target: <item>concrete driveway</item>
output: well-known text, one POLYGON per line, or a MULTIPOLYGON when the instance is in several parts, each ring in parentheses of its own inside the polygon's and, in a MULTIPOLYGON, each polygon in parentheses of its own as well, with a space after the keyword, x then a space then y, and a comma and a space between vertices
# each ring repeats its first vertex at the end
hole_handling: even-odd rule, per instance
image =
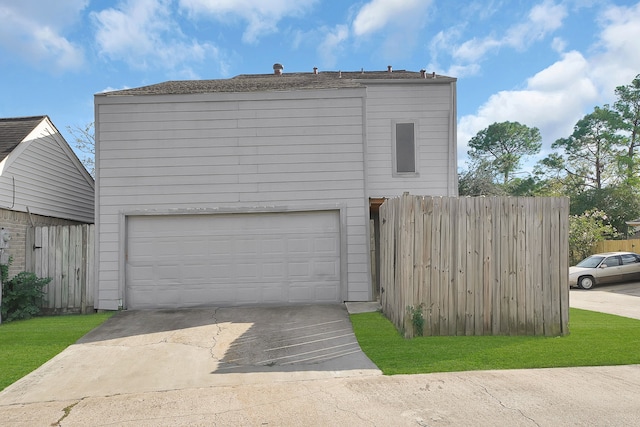
MULTIPOLYGON (((388 376, 382 376, 356 346, 344 306, 310 306, 266 309, 228 309, 163 312, 123 312, 37 370, 0 393, 0 424, 11 426, 282 426, 315 425, 388 426, 508 426, 611 425, 640 426, 640 365, 627 366, 491 371, 388 376)), ((625 294, 626 304, 640 307, 640 297, 625 294)), ((576 293, 571 291, 572 306, 576 293)))
POLYGON ((380 371, 362 352, 356 340, 345 305, 307 305, 283 307, 222 308, 157 311, 122 311, 88 334, 39 369, 0 392, 0 405, 55 400, 82 399, 88 397, 194 388, 252 383, 275 383, 280 381, 305 380, 364 375, 379 375, 380 371))
POLYGON ((618 315, 631 318, 640 319, 640 282, 632 282, 630 283, 603 285, 597 286, 589 290, 585 290, 574 288, 570 290, 570 304, 572 307, 618 315))

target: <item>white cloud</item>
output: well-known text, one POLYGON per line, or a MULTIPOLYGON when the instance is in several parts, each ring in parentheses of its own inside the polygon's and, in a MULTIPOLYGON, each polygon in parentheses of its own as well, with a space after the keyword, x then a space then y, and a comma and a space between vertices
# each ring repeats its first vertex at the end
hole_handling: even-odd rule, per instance
MULTIPOLYGON (((590 57, 574 50, 563 54, 561 59, 528 79, 524 90, 502 91, 493 95, 474 114, 461 117, 458 126, 458 138, 459 156, 462 166, 466 155, 468 141, 480 130, 492 123, 508 120, 517 121, 540 129, 546 148, 558 138, 568 136, 572 131, 574 124, 596 106, 615 101, 614 90, 616 86, 629 84, 640 71, 640 57, 638 53, 638 40, 640 40, 640 3, 630 7, 612 6, 604 9, 600 23, 601 31, 598 35, 598 42, 589 49, 590 57)), ((556 51, 565 49, 564 41, 554 40, 552 46, 556 51)))
POLYGON ((458 137, 459 157, 464 160, 468 146, 468 141, 479 131, 495 122, 510 121, 517 121, 525 125, 540 128, 544 146, 548 148, 556 139, 569 135, 576 121, 582 117, 586 106, 595 104, 599 97, 599 88, 592 82, 590 64, 579 52, 574 51, 563 55, 562 59, 528 79, 526 86, 523 90, 502 91, 491 96, 479 109, 476 114, 464 116, 460 120, 458 126, 458 137))
POLYGON ((546 0, 531 9, 528 15, 528 19, 523 23, 516 25, 509 29, 504 39, 504 44, 520 49, 525 48, 533 42, 542 39, 548 34, 560 28, 564 19, 567 15, 567 10, 565 6, 560 4, 555 4, 554 0, 546 0))
POLYGON ((361 8, 353 22, 353 31, 356 36, 363 36, 380 30, 390 24, 397 25, 405 19, 425 10, 429 5, 431 1, 417 0, 373 0, 361 8))
POLYGON ((182 64, 189 62, 202 62, 209 57, 219 60, 220 54, 219 49, 210 43, 186 39, 177 22, 172 19, 171 0, 129 0, 120 4, 118 8, 112 8, 92 13, 92 17, 96 28, 96 40, 101 54, 113 60, 122 60, 136 68, 146 68, 150 66, 157 66, 176 71, 180 75, 194 77, 193 71, 182 64))
MULTIPOLYGON (((463 20, 467 20, 471 19, 475 21, 483 21, 490 18, 506 7, 505 0, 476 0, 474 1, 461 3, 460 6, 459 13, 463 20)), ((510 0, 506 0, 507 3, 510 0)))
MULTIPOLYGON (((414 53, 413 49, 421 34, 420 30, 428 18, 426 12, 433 0, 373 0, 362 6, 358 4, 349 8, 348 13, 349 18, 346 23, 332 26, 322 26, 310 31, 295 31, 292 44, 297 50, 301 45, 316 49, 323 68, 334 68, 347 49, 352 48, 364 50, 361 43, 368 37, 379 36, 373 43, 374 47, 370 54, 377 60, 390 60, 408 57, 414 53), (309 40, 314 41, 312 46, 309 40)), ((205 0, 181 0, 192 2, 205 0)))
MULTIPOLYGON (((480 130, 495 122, 516 121, 539 128, 543 138, 543 150, 558 138, 570 135, 575 123, 594 107, 614 100, 614 90, 616 86, 628 84, 640 70, 637 42, 640 38, 640 3, 629 7, 613 6, 604 8, 599 22, 601 30, 598 36, 598 42, 588 50, 589 55, 575 51, 564 52, 567 45, 564 39, 557 37, 551 42, 551 48, 562 55, 560 59, 528 79, 523 89, 501 91, 493 95, 473 114, 461 117, 458 124, 458 150, 460 165, 464 167, 469 140, 480 130)), ((543 37, 561 26, 566 13, 565 7, 546 1, 530 10, 528 21, 512 27, 501 40, 502 44, 517 48, 543 37)), ((453 65, 452 69, 458 68, 464 71, 459 65, 453 65)), ((479 43, 476 48, 480 50, 483 45, 479 43)), ((468 57, 474 59, 470 52, 468 57)))
POLYGON ((466 71, 464 66, 457 67, 446 72, 442 71, 440 62, 440 52, 447 54, 460 36, 462 31, 462 27, 456 26, 439 32, 429 40, 428 48, 430 56, 430 61, 426 68, 428 70, 437 70, 438 73, 452 76, 463 77, 466 71))
POLYGON ((560 92, 565 90, 576 82, 576 77, 587 75, 589 64, 582 54, 576 51, 572 51, 563 55, 562 59, 536 74, 527 80, 527 87, 531 89, 543 92, 560 92))
MULTIPOLYGON (((638 55, 638 40, 640 40, 640 3, 629 7, 612 6, 604 10, 599 23, 601 30, 598 36, 598 42, 589 51, 592 56, 586 56, 579 52, 573 51, 562 54, 561 59, 528 79, 524 90, 502 91, 493 95, 474 114, 461 117, 458 126, 458 143, 460 160, 466 158, 467 143, 477 132, 493 123, 507 120, 516 121, 539 128, 547 148, 555 139, 567 136, 571 133, 576 122, 592 110, 594 106, 613 102, 615 98, 614 89, 618 86, 629 84, 640 71, 640 55, 638 55)), ((565 48, 563 40, 554 40, 552 47, 558 51, 565 48)))
POLYGON ((0 4, 0 46, 13 52, 24 59, 34 64, 50 67, 56 71, 75 70, 82 66, 84 62, 84 54, 82 48, 65 37, 64 32, 71 26, 80 19, 80 14, 88 4, 88 0, 62 0, 54 2, 43 2, 36 0, 25 0, 18 2, 13 2, 2 0, 0 4))
POLYGON ((634 6, 626 7, 612 6, 602 14, 602 19, 600 23, 603 28, 593 56, 590 61, 593 68, 594 77, 602 87, 609 100, 613 98, 615 86, 629 84, 634 77, 640 73, 640 2, 634 6))
POLYGON ((555 37, 552 41, 551 48, 558 53, 560 53, 564 52, 567 46, 567 43, 563 38, 559 37, 555 37))
POLYGON ((231 20, 240 19, 247 22, 247 26, 243 36, 243 41, 247 43, 255 43, 261 36, 278 31, 278 24, 283 18, 293 16, 300 16, 309 11, 318 0, 298 0, 294 1, 282 0, 179 0, 180 7, 184 9, 193 17, 198 17, 202 15, 212 16, 218 20, 227 23, 231 20))
MULTIPOLYGON (((532 7, 523 21, 515 24, 505 30, 502 37, 494 34, 484 37, 475 37, 456 45, 452 36, 446 39, 447 43, 441 43, 440 52, 450 52, 454 62, 451 71, 462 70, 467 73, 480 70, 479 63, 489 54, 505 47, 522 50, 528 47, 533 43, 542 39, 562 26, 563 21, 567 15, 567 8, 561 4, 557 4, 552 0, 544 0, 543 2, 532 7)), ((450 35, 460 36, 462 32, 458 30, 450 35)))
POLYGON ((380 35, 373 43, 375 47, 372 53, 378 60, 395 60, 409 58, 413 55, 415 46, 420 40, 421 30, 431 17, 427 12, 433 0, 372 0, 358 9, 352 22, 352 32, 357 42, 380 35))
POLYGON ((342 49, 342 44, 349 38, 349 28, 345 25, 338 25, 328 31, 323 40, 318 47, 318 52, 322 60, 325 67, 331 68, 335 66, 337 62, 337 58, 342 49))
POLYGON ((119 88, 116 88, 109 86, 98 92, 99 93, 105 93, 115 91, 130 89, 130 87, 126 85, 119 88))
POLYGON ((498 48, 504 44, 503 41, 489 37, 484 39, 479 40, 475 38, 467 41, 455 48, 453 55, 454 58, 465 62, 475 62, 485 56, 488 51, 498 48))

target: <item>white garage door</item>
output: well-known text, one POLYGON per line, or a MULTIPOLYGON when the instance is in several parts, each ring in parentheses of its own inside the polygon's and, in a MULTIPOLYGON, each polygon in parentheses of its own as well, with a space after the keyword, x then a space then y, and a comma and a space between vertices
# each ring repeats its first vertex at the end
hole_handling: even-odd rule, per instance
POLYGON ((130 309, 196 307, 194 306, 320 302, 340 302, 340 246, 339 215, 338 211, 314 211, 310 212, 201 215, 132 216, 127 219, 126 305, 130 309))

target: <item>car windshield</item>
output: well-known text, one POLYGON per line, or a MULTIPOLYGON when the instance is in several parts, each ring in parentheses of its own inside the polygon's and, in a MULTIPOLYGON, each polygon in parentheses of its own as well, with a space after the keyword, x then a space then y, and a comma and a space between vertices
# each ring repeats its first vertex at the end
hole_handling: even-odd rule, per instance
POLYGON ((590 256, 579 263, 578 262, 577 267, 591 268, 596 268, 604 258, 605 257, 599 256, 590 256))

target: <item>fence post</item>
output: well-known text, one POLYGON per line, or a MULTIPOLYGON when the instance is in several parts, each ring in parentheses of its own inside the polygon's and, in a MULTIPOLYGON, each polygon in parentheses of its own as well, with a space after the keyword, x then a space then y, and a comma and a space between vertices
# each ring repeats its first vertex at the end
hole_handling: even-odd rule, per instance
POLYGON ((414 334, 411 312, 418 308, 414 306, 412 286, 413 286, 413 260, 414 239, 415 235, 414 228, 413 199, 408 193, 404 193, 401 199, 400 211, 399 250, 399 259, 400 265, 398 269, 399 273, 399 281, 403 314, 403 322, 404 334, 406 338, 411 338, 414 334))

